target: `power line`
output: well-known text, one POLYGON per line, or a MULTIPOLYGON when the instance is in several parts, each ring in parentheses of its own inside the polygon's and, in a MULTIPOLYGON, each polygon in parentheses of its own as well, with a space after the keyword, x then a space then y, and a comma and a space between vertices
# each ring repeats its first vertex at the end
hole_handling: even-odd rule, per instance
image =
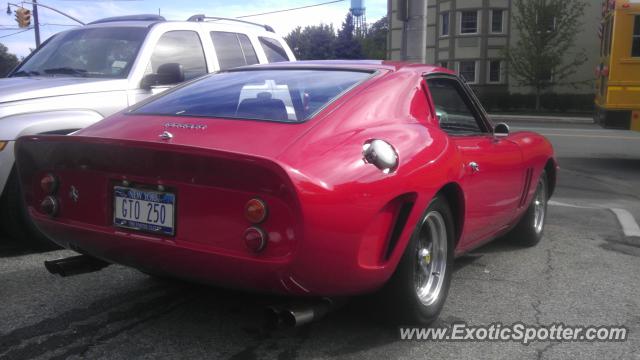
MULTIPOLYGON (((38 25, 43 26, 52 26, 73 27, 79 27, 80 25, 71 24, 67 24, 47 23, 41 23, 38 25)), ((0 24, 0 30, 17 30, 24 29, 19 27, 7 24, 0 24)))
POLYGON ((299 7, 286 9, 267 12, 248 15, 241 16, 235 17, 238 18, 243 18, 252 17, 270 14, 285 12, 303 9, 325 5, 341 2, 345 1, 347 0, 333 0, 335 1, 330 1, 326 2, 303 6, 299 7))
POLYGON ((77 24, 67 24, 49 23, 42 23, 39 25, 44 26, 56 26, 73 27, 78 27, 81 25, 77 24))
POLYGON ((33 29, 29 28, 27 29, 13 33, 1 36, 0 37, 1 38, 3 38, 15 35, 28 31, 32 30, 33 29))

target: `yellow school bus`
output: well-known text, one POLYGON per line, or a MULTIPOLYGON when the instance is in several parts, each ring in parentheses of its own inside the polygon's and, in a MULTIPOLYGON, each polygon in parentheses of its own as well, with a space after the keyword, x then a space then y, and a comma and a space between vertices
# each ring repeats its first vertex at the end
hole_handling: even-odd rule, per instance
POLYGON ((640 0, 604 0, 603 5, 603 15, 600 33, 601 37, 601 60, 596 69, 596 95, 595 99, 596 111, 595 119, 601 125, 607 128, 628 129, 640 131, 640 0))

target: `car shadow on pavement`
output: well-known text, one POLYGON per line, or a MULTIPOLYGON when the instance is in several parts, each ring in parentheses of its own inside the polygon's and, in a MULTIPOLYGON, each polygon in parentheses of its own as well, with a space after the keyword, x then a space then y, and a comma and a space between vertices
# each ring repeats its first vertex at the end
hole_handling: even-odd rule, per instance
POLYGON ((29 248, 12 239, 10 239, 0 234, 0 258, 13 257, 17 256, 21 256, 40 252, 29 248))

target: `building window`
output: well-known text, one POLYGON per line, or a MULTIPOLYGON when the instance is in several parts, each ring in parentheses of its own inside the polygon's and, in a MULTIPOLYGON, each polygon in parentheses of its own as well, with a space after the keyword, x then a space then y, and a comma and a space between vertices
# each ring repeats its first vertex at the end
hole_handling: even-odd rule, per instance
POLYGON ((492 83, 501 83, 502 81, 502 61, 498 60, 490 60, 489 63, 489 82, 492 83))
POLYGON ((458 72, 461 77, 468 83, 472 84, 477 82, 476 75, 477 74, 476 69, 476 61, 460 61, 459 63, 458 72))
POLYGON ((634 57, 640 57, 640 15, 635 15, 634 22, 634 26, 632 38, 632 52, 631 56, 634 57))
POLYGON ((504 31, 503 24, 503 20, 504 10, 500 9, 493 9, 495 10, 491 10, 491 32, 494 33, 503 33, 504 31))
POLYGON ((448 36, 449 34, 450 20, 450 16, 449 12, 443 12, 441 15, 441 22, 440 35, 443 36, 448 36))
POLYGON ((460 34, 474 34, 478 33, 478 11, 462 11, 460 19, 461 19, 460 24, 460 34))

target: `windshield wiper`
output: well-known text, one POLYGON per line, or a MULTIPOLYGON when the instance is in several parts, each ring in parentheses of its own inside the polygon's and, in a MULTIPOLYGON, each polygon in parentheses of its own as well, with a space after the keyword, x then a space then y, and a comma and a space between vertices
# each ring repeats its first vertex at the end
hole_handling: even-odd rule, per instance
POLYGON ((20 70, 11 75, 12 77, 29 76, 36 76, 41 74, 37 71, 36 71, 28 70, 30 71, 20 70))
POLYGON ((58 68, 51 68, 43 70, 45 74, 62 74, 75 75, 86 76, 87 72, 87 70, 75 68, 67 67, 60 67, 58 68))

